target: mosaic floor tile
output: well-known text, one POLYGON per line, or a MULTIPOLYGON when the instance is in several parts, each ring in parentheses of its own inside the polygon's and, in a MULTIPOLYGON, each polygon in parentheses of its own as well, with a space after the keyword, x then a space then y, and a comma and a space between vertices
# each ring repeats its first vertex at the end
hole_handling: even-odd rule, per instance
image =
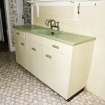
POLYGON ((15 55, 7 52, 0 52, 0 105, 105 105, 105 101, 104 101, 90 93, 91 92, 86 91, 86 90, 74 98, 74 99, 69 102, 65 101, 64 98, 63 98, 49 88, 35 77, 22 67, 15 62, 15 55))

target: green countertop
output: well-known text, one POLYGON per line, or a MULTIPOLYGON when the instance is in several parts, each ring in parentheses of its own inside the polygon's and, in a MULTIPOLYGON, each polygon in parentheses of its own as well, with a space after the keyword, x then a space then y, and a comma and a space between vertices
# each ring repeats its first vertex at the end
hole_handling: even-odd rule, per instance
POLYGON ((15 26, 15 29, 23 32, 27 32, 32 33, 36 35, 40 36, 54 40, 62 42, 73 46, 83 43, 97 39, 95 37, 85 36, 77 34, 64 32, 60 31, 54 31, 55 34, 53 35, 51 35, 51 29, 46 28, 38 26, 34 26, 30 25, 31 26, 27 25, 29 26, 22 25, 24 26, 15 26))

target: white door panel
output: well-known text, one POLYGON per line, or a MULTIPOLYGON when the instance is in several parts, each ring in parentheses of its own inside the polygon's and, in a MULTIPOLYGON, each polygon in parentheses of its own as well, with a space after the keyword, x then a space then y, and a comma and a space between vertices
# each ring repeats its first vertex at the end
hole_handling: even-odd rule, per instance
POLYGON ((27 67, 27 56, 26 53, 27 55, 26 50, 26 42, 25 37, 22 36, 25 36, 25 33, 21 32, 17 32, 16 37, 16 61, 20 64, 25 67, 27 67))
POLYGON ((39 79, 40 79, 47 84, 53 89, 55 90, 63 96, 65 96, 66 97, 68 93, 69 89, 68 91, 70 76, 70 67, 71 63, 70 65, 71 62, 69 58, 71 58, 72 51, 68 56, 66 55, 61 54, 59 53, 55 53, 57 52, 53 49, 46 48, 44 47, 43 51, 43 55, 41 59, 42 59, 42 64, 40 64, 40 67, 39 71, 40 69, 39 79), (66 87, 68 88, 65 88, 66 87))

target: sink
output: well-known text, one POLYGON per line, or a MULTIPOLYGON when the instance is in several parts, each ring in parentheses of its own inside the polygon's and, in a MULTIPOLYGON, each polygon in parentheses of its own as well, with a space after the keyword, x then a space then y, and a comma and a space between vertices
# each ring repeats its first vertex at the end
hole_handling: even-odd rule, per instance
POLYGON ((32 32, 45 35, 53 35, 51 36, 56 35, 60 34, 60 31, 57 31, 49 29, 36 29, 32 30, 32 32))

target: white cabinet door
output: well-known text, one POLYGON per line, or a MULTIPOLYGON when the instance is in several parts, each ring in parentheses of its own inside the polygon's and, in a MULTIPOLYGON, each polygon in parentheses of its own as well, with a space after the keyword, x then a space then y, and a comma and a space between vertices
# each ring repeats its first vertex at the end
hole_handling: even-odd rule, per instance
POLYGON ((16 32, 16 59, 17 63, 19 63, 21 65, 26 68, 27 66, 27 61, 26 48, 25 34, 24 32, 16 32))
POLYGON ((39 76, 39 70, 42 59, 41 61, 41 51, 42 53, 41 49, 41 45, 39 40, 37 40, 39 39, 35 37, 37 36, 27 33, 27 46, 28 60, 28 70, 37 77, 39 76))
POLYGON ((59 53, 60 52, 56 53, 58 52, 54 50, 56 49, 52 49, 43 47, 44 49, 43 48, 42 64, 40 64, 40 70, 39 68, 40 72, 39 79, 40 79, 53 89, 59 93, 61 95, 65 97, 68 97, 68 93, 70 84, 69 85, 70 77, 70 72, 71 66, 70 68, 71 62, 71 56, 72 52, 70 52, 68 53, 67 51, 66 55, 59 53))

